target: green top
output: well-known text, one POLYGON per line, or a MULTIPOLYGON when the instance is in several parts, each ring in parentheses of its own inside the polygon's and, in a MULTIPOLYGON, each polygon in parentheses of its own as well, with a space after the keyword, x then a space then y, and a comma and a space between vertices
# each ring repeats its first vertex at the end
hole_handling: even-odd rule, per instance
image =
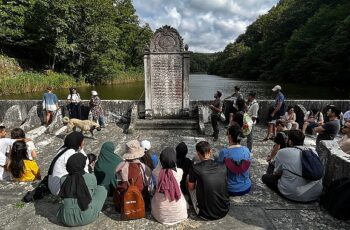
POLYGON ((117 184, 117 180, 115 174, 115 170, 118 164, 123 161, 122 157, 115 153, 114 154, 115 147, 113 143, 111 142, 105 142, 102 146, 97 162, 96 161, 94 172, 96 176, 97 182, 98 185, 102 185, 103 186, 108 190, 110 190, 112 186, 113 191, 115 189, 117 184))

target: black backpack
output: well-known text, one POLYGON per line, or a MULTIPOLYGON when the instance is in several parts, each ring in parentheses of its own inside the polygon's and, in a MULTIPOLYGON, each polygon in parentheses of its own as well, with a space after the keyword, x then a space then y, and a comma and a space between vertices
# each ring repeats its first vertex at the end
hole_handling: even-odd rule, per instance
POLYGON ((325 192, 321 195, 320 204, 334 217, 341 220, 350 220, 350 178, 342 178, 333 181, 325 192))
POLYGON ((308 148, 302 149, 303 148, 294 147, 301 151, 301 153, 302 175, 297 174, 288 170, 288 171, 297 176, 302 177, 307 180, 312 181, 320 180, 323 176, 324 172, 324 167, 319 157, 318 156, 312 149, 308 148))

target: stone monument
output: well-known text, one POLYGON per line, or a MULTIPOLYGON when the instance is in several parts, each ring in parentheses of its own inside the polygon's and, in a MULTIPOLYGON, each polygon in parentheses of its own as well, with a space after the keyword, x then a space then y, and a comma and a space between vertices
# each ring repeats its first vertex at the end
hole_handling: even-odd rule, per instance
POLYGON ((145 48, 144 61, 145 87, 145 115, 146 119, 161 118, 178 118, 185 117, 189 112, 189 88, 190 53, 187 45, 184 47, 182 38, 176 29, 169 26, 164 26, 156 30, 156 31, 149 47, 145 48))

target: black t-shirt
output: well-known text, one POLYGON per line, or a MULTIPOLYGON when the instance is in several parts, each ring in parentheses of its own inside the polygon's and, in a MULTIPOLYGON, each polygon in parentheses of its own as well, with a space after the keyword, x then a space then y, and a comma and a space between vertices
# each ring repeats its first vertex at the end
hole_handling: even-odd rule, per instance
POLYGON ((317 137, 316 142, 316 146, 322 140, 333 140, 338 133, 339 133, 340 127, 340 121, 338 120, 331 120, 333 121, 329 121, 322 125, 322 126, 325 130, 324 133, 320 133, 317 137))
POLYGON ((275 139, 274 137, 274 142, 279 145, 280 145, 280 149, 282 149, 286 147, 286 143, 288 135, 288 131, 281 131, 283 132, 279 132, 277 133, 275 139))
POLYGON ((181 191, 182 189, 183 194, 188 194, 186 183, 187 179, 187 177, 191 168, 193 164, 193 163, 189 158, 185 157, 184 159, 178 159, 177 163, 177 167, 182 169, 183 171, 183 175, 182 179, 180 183, 181 191))
POLYGON ((199 215, 207 219, 212 220, 223 218, 227 214, 229 210, 229 197, 227 189, 227 170, 225 165, 211 160, 206 160, 201 162, 194 165, 191 169, 189 173, 189 183, 196 183, 196 192, 199 211, 199 215))

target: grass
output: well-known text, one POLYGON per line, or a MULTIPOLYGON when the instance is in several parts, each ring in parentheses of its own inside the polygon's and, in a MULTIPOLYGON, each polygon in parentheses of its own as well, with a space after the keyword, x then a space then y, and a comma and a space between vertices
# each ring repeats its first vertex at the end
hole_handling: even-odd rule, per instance
POLYGON ((127 83, 139 81, 143 81, 144 79, 144 74, 142 71, 138 70, 132 70, 125 72, 121 72, 117 75, 109 78, 107 79, 102 80, 101 84, 104 85, 109 85, 127 83))
POLYGON ((54 88, 68 88, 73 85, 78 86, 83 86, 88 85, 84 81, 76 82, 74 78, 70 76, 65 74, 61 74, 53 72, 49 72, 45 74, 34 72, 24 72, 11 76, 4 76, 0 78, 0 95, 20 94, 40 91, 44 91, 48 86, 52 86, 54 88))

